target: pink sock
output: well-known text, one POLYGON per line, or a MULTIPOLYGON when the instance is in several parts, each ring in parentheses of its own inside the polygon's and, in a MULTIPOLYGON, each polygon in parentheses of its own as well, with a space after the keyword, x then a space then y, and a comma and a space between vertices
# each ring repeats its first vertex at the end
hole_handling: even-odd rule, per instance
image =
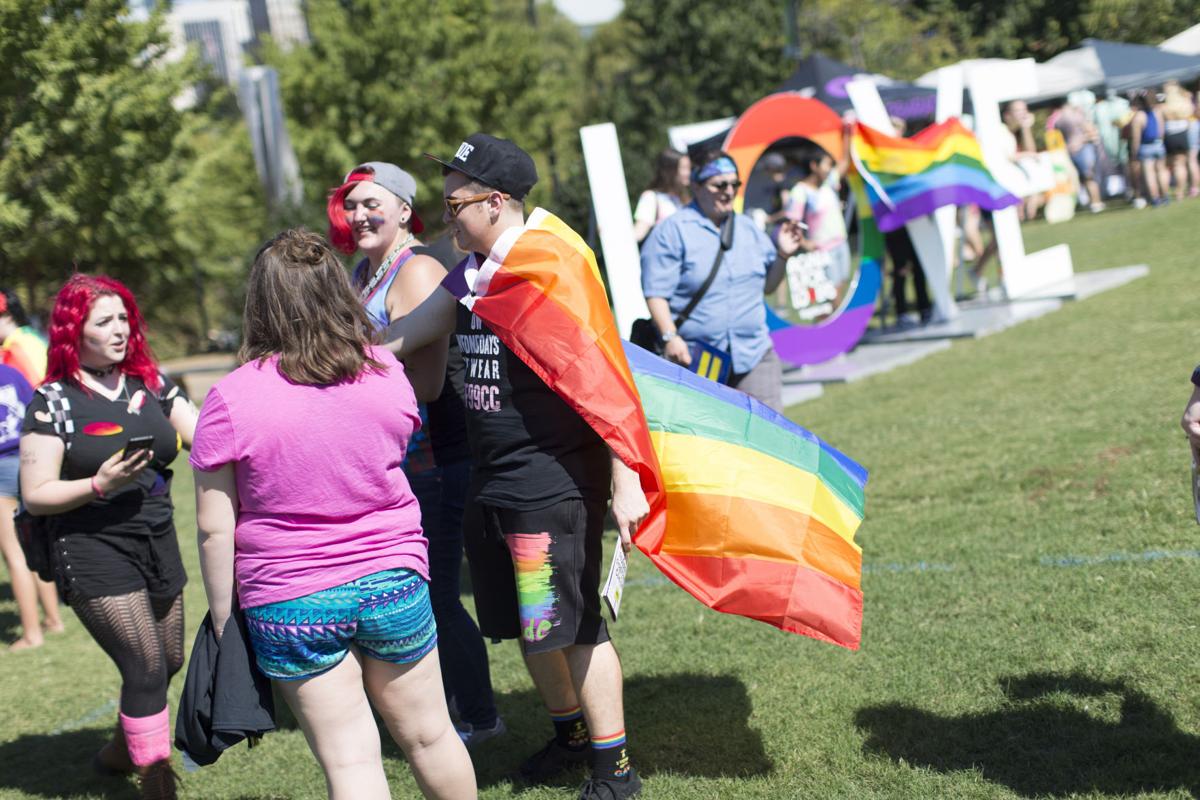
POLYGON ((148 717, 130 717, 123 713, 119 715, 121 726, 125 734, 129 754, 134 765, 141 767, 169 758, 171 750, 168 707, 164 707, 162 711, 148 717))

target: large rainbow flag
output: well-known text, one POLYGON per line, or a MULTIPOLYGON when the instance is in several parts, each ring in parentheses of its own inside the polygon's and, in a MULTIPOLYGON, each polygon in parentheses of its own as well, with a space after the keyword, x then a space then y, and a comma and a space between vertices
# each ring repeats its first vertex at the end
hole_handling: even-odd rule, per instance
POLYGON ((624 342, 617 332, 593 252, 574 231, 548 212, 536 208, 523 228, 506 231, 485 261, 472 260, 466 268, 478 270, 473 293, 460 298, 515 353, 592 426, 622 461, 638 473, 652 511, 633 541, 664 574, 708 606, 853 649, 859 646, 862 614, 861 549, 852 541, 863 516, 866 470, 812 435, 744 394, 708 381, 624 342))
POLYGON ((862 178, 879 229, 886 232, 900 228, 907 222, 944 206, 973 204, 987 210, 998 210, 1018 203, 1019 199, 998 183, 984 164, 980 145, 973 135, 955 117, 926 128, 910 138, 893 137, 860 123, 856 123, 851 144, 851 154, 856 170, 862 178))

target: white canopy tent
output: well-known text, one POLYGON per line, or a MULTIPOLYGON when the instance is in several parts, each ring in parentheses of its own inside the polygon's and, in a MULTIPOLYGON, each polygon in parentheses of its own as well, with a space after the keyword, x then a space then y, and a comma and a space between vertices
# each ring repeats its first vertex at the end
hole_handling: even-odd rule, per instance
POLYGON ((1187 55, 1200 55, 1200 24, 1196 24, 1162 42, 1160 48, 1167 51, 1187 55))
MULTIPOLYGON (((1012 60, 993 58, 970 59, 959 62, 955 66, 961 68, 965 77, 977 71, 986 74, 993 71, 1002 71, 1017 66, 1027 69, 1032 67, 1035 79, 1036 92, 1028 97, 1012 98, 1033 101, 1065 96, 1073 91, 1100 85, 1104 80, 1104 74, 1093 51, 1089 49, 1085 51, 1071 51, 1070 56, 1077 52, 1086 54, 1059 62, 1036 63, 1030 58, 1012 60)), ((924 86, 936 86, 938 71, 934 70, 918 78, 916 84, 924 86)))
POLYGON ((686 152, 689 145, 706 140, 727 132, 732 128, 737 119, 735 116, 719 119, 673 126, 668 129, 668 138, 672 147, 679 152, 686 152))

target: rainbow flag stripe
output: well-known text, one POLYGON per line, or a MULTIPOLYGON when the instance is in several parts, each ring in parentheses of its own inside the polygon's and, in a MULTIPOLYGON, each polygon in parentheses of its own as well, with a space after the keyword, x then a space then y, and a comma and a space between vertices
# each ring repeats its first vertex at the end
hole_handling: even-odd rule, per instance
POLYGON ((858 648, 861 626, 861 549, 852 541, 863 516, 866 470, 806 431, 745 395, 698 376, 619 340, 592 250, 572 231, 549 213, 537 208, 524 228, 508 231, 481 264, 473 255, 466 268, 478 270, 473 294, 460 298, 532 369, 595 429, 615 453, 638 473, 652 511, 635 536, 635 543, 666 576, 710 607, 851 648, 858 648))
POLYGON ((860 123, 856 124, 851 145, 851 153, 854 164, 865 185, 865 189, 879 229, 885 232, 897 229, 912 219, 928 214, 943 206, 975 204, 987 210, 998 210, 1018 203, 1019 199, 997 183, 985 165, 979 142, 956 118, 926 128, 909 139, 890 136, 860 123))
POLYGON ((661 469, 666 495, 666 532, 654 562, 669 577, 713 609, 761 620, 786 630, 856 649, 860 639, 862 610, 861 549, 853 540, 864 514, 866 470, 795 423, 740 392, 704 379, 630 344, 625 349, 636 380, 661 469))

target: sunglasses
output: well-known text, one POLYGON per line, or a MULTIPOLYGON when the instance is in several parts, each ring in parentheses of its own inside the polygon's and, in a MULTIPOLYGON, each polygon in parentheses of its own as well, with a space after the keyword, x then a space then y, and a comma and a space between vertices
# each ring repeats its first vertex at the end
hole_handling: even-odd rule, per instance
POLYGON ((737 191, 742 185, 741 180, 735 180, 731 181, 724 181, 704 184, 707 189, 715 193, 724 192, 730 190, 737 191))
MULTIPOLYGON (((458 198, 448 196, 443 198, 446 211, 451 218, 457 218, 463 208, 470 205, 487 200, 494 192, 491 191, 458 198)), ((500 193, 502 197, 506 200, 510 199, 510 195, 506 193, 500 193)))

